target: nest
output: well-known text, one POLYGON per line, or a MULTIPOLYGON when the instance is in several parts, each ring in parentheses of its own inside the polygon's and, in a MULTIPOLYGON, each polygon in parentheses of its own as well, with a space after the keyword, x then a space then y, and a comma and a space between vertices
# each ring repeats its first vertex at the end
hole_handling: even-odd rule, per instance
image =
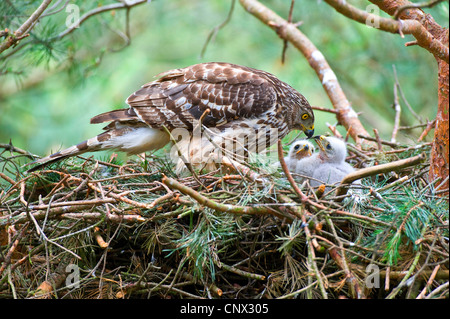
POLYGON ((234 167, 234 171, 197 172, 187 177, 177 177, 161 152, 143 160, 137 158, 124 164, 114 160, 97 161, 91 158, 71 158, 41 171, 25 174, 22 165, 29 154, 11 146, 1 154, 0 193, 0 298, 246 298, 448 298, 448 190, 440 190, 441 180, 427 181, 429 165, 425 159, 430 153, 430 143, 417 146, 385 145, 384 149, 363 151, 350 144, 348 161, 358 168, 382 166, 386 162, 388 168, 366 174, 358 186, 333 186, 328 194, 296 181, 296 176, 286 175, 281 168, 276 173, 265 175, 263 166, 234 167), (391 165, 406 160, 408 165, 391 165))

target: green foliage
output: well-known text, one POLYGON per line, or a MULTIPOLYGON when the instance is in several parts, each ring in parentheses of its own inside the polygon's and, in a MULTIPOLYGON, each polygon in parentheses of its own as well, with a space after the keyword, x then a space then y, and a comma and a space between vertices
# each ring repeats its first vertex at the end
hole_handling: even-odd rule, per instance
POLYGON ((289 255, 293 253, 293 249, 300 249, 304 245, 303 228, 304 226, 301 220, 296 219, 289 225, 285 236, 280 236, 276 239, 282 242, 278 249, 283 255, 289 255))
POLYGON ((188 234, 177 241, 176 249, 172 250, 172 253, 176 251, 181 251, 182 255, 186 256, 186 261, 191 265, 194 275, 198 278, 205 279, 207 275, 210 275, 212 280, 215 281, 215 263, 219 261, 218 254, 220 251, 219 242, 223 242, 230 238, 236 236, 235 232, 236 222, 232 215, 222 214, 217 213, 207 208, 201 211, 197 225, 190 225, 194 228, 188 234))
POLYGON ((385 209, 385 212, 377 215, 377 219, 389 224, 389 227, 381 227, 374 230, 371 236, 367 237, 366 246, 373 248, 384 250, 383 260, 389 265, 396 265, 403 255, 402 251, 407 251, 406 247, 411 245, 415 250, 417 246, 417 241, 423 237, 423 233, 429 228, 433 228, 442 223, 442 221, 448 219, 448 205, 445 199, 437 200, 428 196, 424 190, 419 188, 414 180, 406 187, 402 187, 395 191, 389 190, 384 193, 380 194, 385 200, 377 202, 378 207, 385 209))

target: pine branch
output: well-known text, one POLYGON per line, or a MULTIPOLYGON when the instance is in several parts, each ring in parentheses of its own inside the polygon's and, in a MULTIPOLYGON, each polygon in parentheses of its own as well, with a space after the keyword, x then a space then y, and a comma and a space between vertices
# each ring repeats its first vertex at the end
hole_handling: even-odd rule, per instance
POLYGON ((17 44, 20 40, 28 36, 27 32, 31 30, 42 14, 51 2, 53 0, 44 0, 41 4, 36 10, 13 34, 8 36, 0 45, 0 53, 1 53, 12 46, 17 44))

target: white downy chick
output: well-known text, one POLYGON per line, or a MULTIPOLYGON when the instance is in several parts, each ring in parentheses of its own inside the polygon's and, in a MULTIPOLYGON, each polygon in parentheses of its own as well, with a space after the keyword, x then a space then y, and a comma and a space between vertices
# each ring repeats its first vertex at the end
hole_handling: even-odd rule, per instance
POLYGON ((296 168, 299 161, 305 158, 309 157, 314 153, 315 149, 314 145, 310 142, 306 140, 298 140, 292 144, 288 154, 284 159, 288 168, 292 172, 296 172, 296 168))
MULTIPOLYGON (((320 181, 326 184, 334 184, 338 183, 347 175, 355 170, 351 165, 345 162, 347 154, 347 150, 345 142, 335 137, 327 137, 322 135, 316 138, 316 141, 319 147, 318 162, 319 163, 314 170, 312 175, 311 186, 315 187, 320 185, 320 181)), ((360 183, 358 181, 354 183, 360 183)))

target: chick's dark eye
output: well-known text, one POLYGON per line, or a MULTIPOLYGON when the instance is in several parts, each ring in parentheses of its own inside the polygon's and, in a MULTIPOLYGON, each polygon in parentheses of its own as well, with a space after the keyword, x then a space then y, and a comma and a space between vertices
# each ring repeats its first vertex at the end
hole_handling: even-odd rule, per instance
POLYGON ((297 150, 299 149, 299 145, 295 145, 294 149, 297 150))
POLYGON ((304 147, 305 150, 308 150, 309 148, 308 144, 307 146, 306 144, 304 147))
POLYGON ((327 144, 326 148, 329 150, 331 150, 331 148, 332 148, 330 144, 327 144))

